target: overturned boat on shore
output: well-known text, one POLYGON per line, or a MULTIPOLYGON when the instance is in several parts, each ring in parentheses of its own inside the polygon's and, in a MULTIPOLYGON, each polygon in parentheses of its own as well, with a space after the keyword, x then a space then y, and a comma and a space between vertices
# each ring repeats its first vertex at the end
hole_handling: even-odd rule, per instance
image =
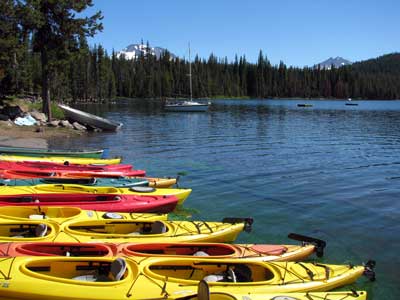
POLYGON ((65 105, 59 104, 59 106, 67 117, 82 124, 84 124, 95 128, 99 128, 106 131, 115 131, 121 128, 123 124, 119 123, 88 113, 65 105))

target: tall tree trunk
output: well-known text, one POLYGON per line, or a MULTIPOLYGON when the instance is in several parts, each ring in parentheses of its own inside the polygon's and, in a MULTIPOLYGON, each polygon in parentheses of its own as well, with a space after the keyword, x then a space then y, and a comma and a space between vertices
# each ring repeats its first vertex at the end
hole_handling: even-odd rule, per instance
POLYGON ((17 55, 16 51, 14 51, 13 56, 13 68, 15 84, 14 93, 19 93, 19 77, 18 66, 17 55))
POLYGON ((52 120, 50 101, 49 77, 50 73, 48 64, 47 49, 42 49, 41 54, 42 76, 42 110, 48 117, 48 121, 52 120))

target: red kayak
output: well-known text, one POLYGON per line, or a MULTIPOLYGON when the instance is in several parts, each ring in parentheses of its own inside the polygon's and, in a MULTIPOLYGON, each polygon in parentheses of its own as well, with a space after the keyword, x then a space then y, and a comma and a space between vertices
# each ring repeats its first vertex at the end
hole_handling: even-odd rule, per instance
POLYGON ((71 206, 89 210, 94 210, 110 212, 136 212, 159 213, 168 213, 174 210, 178 202, 178 198, 174 196, 149 196, 127 195, 93 194, 23 194, 21 195, 4 195, 0 196, 0 206, 36 206, 40 205, 45 206, 71 206))
POLYGON ((102 165, 82 165, 77 164, 71 165, 66 165, 61 163, 47 162, 20 162, 0 161, 0 169, 7 170, 17 170, 21 171, 28 170, 44 170, 48 172, 52 172, 57 170, 70 171, 129 171, 133 171, 133 166, 128 164, 102 165))
POLYGON ((184 258, 197 256, 203 259, 211 259, 215 258, 222 259, 251 259, 257 261, 302 261, 315 252, 317 252, 317 244, 313 243, 304 243, 297 245, 279 245, 257 244, 235 244, 213 243, 150 243, 123 243, 119 244, 105 243, 86 243, 64 242, 9 242, 5 243, 0 243, 0 258, 8 256, 12 257, 21 256, 72 256, 77 257, 81 256, 88 257, 86 256, 108 257, 112 256, 157 257, 175 257, 184 258))
POLYGON ((7 179, 19 179, 42 178, 78 178, 88 178, 105 177, 109 178, 132 177, 144 177, 147 173, 143 170, 119 171, 62 171, 58 170, 49 172, 50 171, 35 169, 37 170, 0 170, 0 178, 7 179))

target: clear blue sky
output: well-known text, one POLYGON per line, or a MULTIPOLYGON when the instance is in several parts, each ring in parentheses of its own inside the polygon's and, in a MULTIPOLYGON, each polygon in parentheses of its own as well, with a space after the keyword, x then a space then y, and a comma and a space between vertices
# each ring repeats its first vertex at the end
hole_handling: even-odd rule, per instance
POLYGON ((230 60, 234 59, 235 54, 244 55, 250 62, 256 62, 260 48, 274 65, 281 60, 288 65, 299 66, 312 65, 333 56, 341 56, 352 61, 357 61, 375 57, 392 52, 400 52, 400 0, 234 0, 94 0, 94 6, 87 13, 102 10, 104 30, 91 40, 90 44, 101 44, 110 52, 114 49, 118 51, 130 44, 149 41, 150 45, 166 48, 178 56, 187 56, 188 41, 194 54, 206 59, 212 52, 218 57, 226 57, 230 60))

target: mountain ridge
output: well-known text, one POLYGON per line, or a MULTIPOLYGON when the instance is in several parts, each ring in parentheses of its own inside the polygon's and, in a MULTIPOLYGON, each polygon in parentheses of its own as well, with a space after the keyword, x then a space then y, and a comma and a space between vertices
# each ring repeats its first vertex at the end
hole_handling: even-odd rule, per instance
POLYGON ((347 65, 351 65, 352 63, 352 62, 348 60, 343 58, 343 57, 338 56, 334 58, 332 57, 331 57, 326 60, 315 65, 315 67, 319 67, 318 66, 322 69, 326 69, 330 70, 332 67, 333 65, 336 69, 337 68, 347 65))
POLYGON ((143 56, 149 54, 154 56, 158 59, 160 58, 163 53, 168 52, 170 55, 171 59, 177 58, 176 57, 176 56, 168 51, 166 48, 158 47, 152 47, 148 45, 141 43, 139 44, 131 44, 116 53, 117 57, 122 57, 120 56, 124 55, 126 59, 135 59, 143 55, 143 56))

